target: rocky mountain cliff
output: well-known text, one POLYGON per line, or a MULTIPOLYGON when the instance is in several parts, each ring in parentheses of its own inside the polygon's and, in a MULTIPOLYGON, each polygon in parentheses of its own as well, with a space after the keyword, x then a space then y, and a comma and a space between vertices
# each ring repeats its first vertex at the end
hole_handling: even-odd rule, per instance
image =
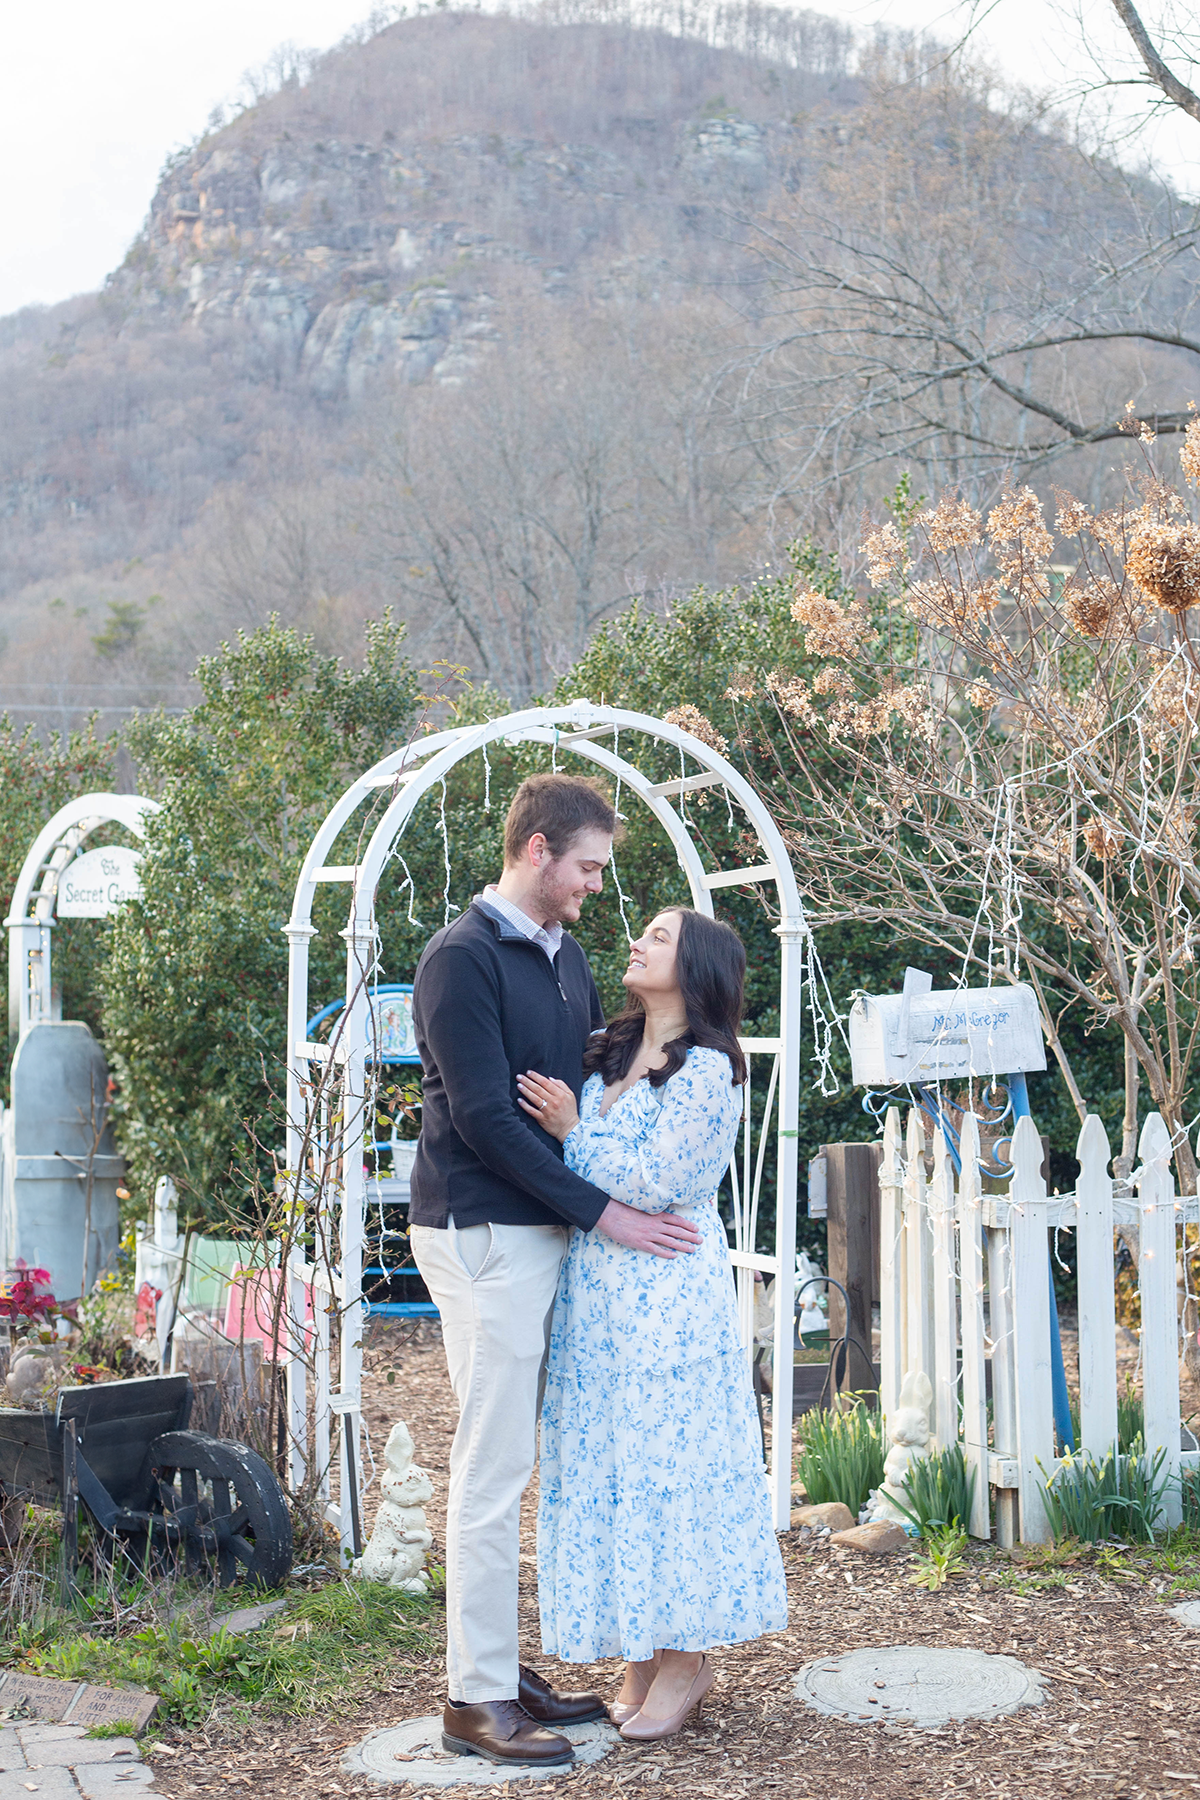
POLYGON ((714 259, 701 227, 710 208, 753 191, 794 144, 797 105, 823 110, 848 98, 847 35, 815 17, 792 21, 792 33, 817 66, 775 69, 739 54, 642 31, 622 45, 620 33, 598 25, 538 27, 514 19, 448 17, 406 21, 320 63, 306 86, 289 87, 172 165, 154 198, 147 225, 108 287, 129 320, 178 326, 234 321, 249 327, 281 380, 296 376, 319 397, 359 399, 381 375, 458 382, 499 330, 494 289, 512 269, 534 272, 546 294, 660 298, 663 289, 712 276, 714 259), (432 87, 440 62, 456 72, 451 89, 414 106, 413 69, 432 87), (597 106, 595 70, 607 71, 612 103, 597 106), (491 130, 454 130, 487 119, 491 130))
MULTIPOLYGON (((793 279, 814 245, 836 259, 844 242, 886 248, 870 277, 886 282, 892 255, 937 287, 936 304, 978 306, 984 332, 1028 275, 1067 290, 1128 227, 1129 187, 1080 160, 1031 106, 995 96, 986 77, 893 54, 858 74, 850 33, 824 18, 744 3, 695 16, 620 18, 612 0, 556 0, 578 10, 533 16, 433 13, 403 19, 283 73, 277 89, 209 133, 165 170, 143 230, 102 293, 0 321, 0 705, 44 723, 71 724, 97 703, 111 722, 147 699, 177 700, 196 655, 274 610, 340 652, 356 648, 362 620, 391 605, 409 624, 417 660, 453 659, 515 698, 540 691, 579 654, 598 622, 639 593, 658 606, 689 585, 745 579, 804 529, 852 546, 862 509, 893 483, 884 419, 862 403, 863 376, 889 347, 841 329, 836 294, 820 318, 806 314, 793 279)), ((1097 358, 1069 379, 1100 380, 1097 358)))

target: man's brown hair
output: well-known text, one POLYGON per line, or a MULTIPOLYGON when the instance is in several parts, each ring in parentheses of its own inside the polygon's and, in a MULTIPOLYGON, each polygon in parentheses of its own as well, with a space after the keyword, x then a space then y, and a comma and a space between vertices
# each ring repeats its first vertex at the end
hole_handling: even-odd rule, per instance
POLYGON ((593 829, 616 838, 623 835, 615 810, 598 782, 590 778, 551 773, 532 776, 521 783, 506 816, 504 846, 505 867, 517 865, 532 835, 543 834, 552 857, 563 857, 579 834, 593 829))

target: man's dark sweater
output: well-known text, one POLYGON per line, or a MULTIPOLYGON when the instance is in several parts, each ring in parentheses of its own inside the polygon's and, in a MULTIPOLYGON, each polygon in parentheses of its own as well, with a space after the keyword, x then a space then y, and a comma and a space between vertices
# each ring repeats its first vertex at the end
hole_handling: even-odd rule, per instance
POLYGON ((493 1223, 536 1226, 569 1222, 590 1230, 606 1206, 609 1197, 565 1167, 561 1145, 518 1107, 516 1077, 530 1070, 565 1081, 580 1098, 583 1052, 590 1033, 604 1023, 598 995, 583 949, 565 932, 553 965, 541 948, 498 915, 474 902, 465 914, 431 938, 419 962, 414 980, 413 1019, 423 1070, 422 1128, 411 1179, 410 1223, 438 1228, 493 1223))

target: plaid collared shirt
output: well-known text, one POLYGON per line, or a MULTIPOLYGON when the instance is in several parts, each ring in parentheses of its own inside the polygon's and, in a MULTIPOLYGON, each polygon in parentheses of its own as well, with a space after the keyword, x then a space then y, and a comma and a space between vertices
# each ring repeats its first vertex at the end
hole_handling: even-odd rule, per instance
POLYGON ((494 884, 487 884, 481 897, 481 903, 518 930, 527 938, 541 948, 553 964, 563 938, 563 925, 556 920, 547 925, 539 925, 519 908, 502 896, 494 884))

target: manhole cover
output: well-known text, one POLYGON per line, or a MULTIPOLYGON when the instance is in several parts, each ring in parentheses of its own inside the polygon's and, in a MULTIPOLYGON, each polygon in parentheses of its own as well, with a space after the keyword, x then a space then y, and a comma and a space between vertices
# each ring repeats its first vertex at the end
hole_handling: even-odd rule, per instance
MULTIPOLYGON (((507 1781, 544 1778, 564 1774, 570 1765, 494 1764, 479 1757, 445 1752, 441 1747, 442 1719, 440 1714, 426 1716, 375 1732, 345 1756, 342 1767, 346 1772, 389 1784, 408 1783, 426 1789, 470 1784, 501 1787, 507 1781)), ((618 1738, 617 1730, 605 1720, 560 1729, 575 1747, 575 1766, 600 1761, 618 1738)))
POLYGON ((911 1645, 859 1650, 821 1659, 802 1668, 796 1687, 796 1696, 821 1713, 859 1721, 903 1721, 931 1727, 962 1718, 993 1718, 1043 1698, 1036 1673, 1012 1658, 968 1649, 911 1645))
POLYGON ((1200 1601, 1187 1601, 1170 1608, 1171 1614, 1183 1624, 1200 1630, 1200 1601))

